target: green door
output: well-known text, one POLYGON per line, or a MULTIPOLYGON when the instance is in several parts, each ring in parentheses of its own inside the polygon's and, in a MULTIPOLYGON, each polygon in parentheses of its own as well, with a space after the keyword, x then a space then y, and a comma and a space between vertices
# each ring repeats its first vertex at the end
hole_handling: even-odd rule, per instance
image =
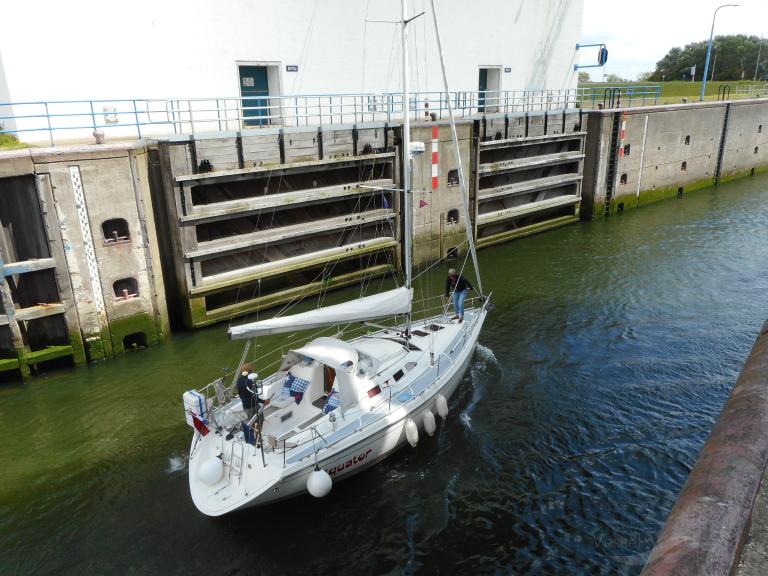
POLYGON ((488 81, 488 70, 484 68, 479 69, 478 108, 478 112, 485 112, 485 92, 487 91, 488 81))
POLYGON ((267 69, 265 66, 240 66, 239 69, 244 126, 257 126, 269 124, 270 109, 266 108, 269 104, 268 96, 269 92, 267 69))

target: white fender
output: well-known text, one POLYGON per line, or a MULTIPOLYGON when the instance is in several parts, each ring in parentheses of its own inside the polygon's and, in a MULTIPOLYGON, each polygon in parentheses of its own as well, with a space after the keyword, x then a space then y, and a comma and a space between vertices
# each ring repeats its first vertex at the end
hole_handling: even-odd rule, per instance
POLYGON ((201 463, 198 469, 198 476, 201 481, 209 485, 214 485, 220 481, 224 472, 224 465, 221 459, 217 457, 213 457, 201 463))
POLYGON ((410 417, 405 424, 405 428, 406 436, 407 440, 412 447, 416 447, 419 437, 418 429, 414 421, 410 417))
POLYGON ((423 415, 423 426, 425 431, 430 437, 434 435, 436 428, 436 424, 435 417, 431 410, 426 410, 423 415))
POLYGON ((448 412, 448 404, 446 398, 441 394, 436 395, 436 409, 439 416, 444 420, 447 418, 448 412))
POLYGON ((326 496, 331 490, 333 481, 330 475, 325 470, 321 469, 316 466, 307 479, 307 488, 309 493, 316 498, 321 498, 326 496))

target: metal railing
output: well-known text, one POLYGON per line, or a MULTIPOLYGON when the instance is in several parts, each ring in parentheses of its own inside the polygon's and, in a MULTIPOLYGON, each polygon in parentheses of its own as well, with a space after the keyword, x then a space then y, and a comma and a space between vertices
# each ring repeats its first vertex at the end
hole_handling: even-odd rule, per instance
MULTIPOLYGON (((59 141, 90 139, 100 132, 111 138, 139 138, 208 132, 224 132, 273 127, 305 127, 335 124, 358 124, 372 122, 392 122, 401 119, 404 109, 402 95, 398 93, 350 93, 346 94, 312 94, 288 96, 267 96, 153 99, 121 99, 0 102, 0 134, 13 134, 28 142, 46 141, 53 146, 59 141)), ((446 119, 449 97, 457 116, 463 118, 486 114, 518 114, 570 109, 579 107, 591 108, 657 104, 661 95, 660 86, 592 86, 586 88, 559 90, 481 91, 431 92, 413 93, 407 108, 413 119, 446 119)))
MULTIPOLYGON (((398 93, 362 93, 358 94, 314 94, 287 96, 212 97, 208 98, 67 100, 55 101, 0 102, 0 134, 14 134, 27 141, 48 141, 51 145, 66 140, 89 138, 98 130, 110 137, 139 138, 177 134, 193 134, 201 132, 234 131, 252 128, 316 126, 331 124, 357 124, 369 122, 392 122, 402 117, 404 108, 402 95, 398 93)), ((575 108, 581 98, 577 89, 566 90, 472 91, 414 93, 407 107, 413 118, 447 119, 448 97, 458 117, 497 113, 510 114, 575 108)))
POLYGON ((753 96, 768 95, 768 83, 761 83, 763 84, 740 85, 736 85, 736 94, 739 95, 753 96))
POLYGON ((592 109, 654 105, 658 104, 661 97, 661 86, 655 85, 640 86, 636 85, 613 86, 603 85, 594 85, 578 89, 578 102, 580 107, 592 109))

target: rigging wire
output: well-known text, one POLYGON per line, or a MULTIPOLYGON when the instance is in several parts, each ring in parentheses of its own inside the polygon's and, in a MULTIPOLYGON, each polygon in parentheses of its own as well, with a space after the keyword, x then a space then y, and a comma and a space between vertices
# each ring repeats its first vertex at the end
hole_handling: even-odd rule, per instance
POLYGON ((368 14, 371 0, 367 0, 364 13, 363 33, 362 44, 362 75, 361 86, 361 95, 365 93, 365 83, 366 61, 367 39, 367 32, 368 14))
MULTIPOLYGON (((414 51, 416 57, 411 59, 411 68, 408 72, 416 78, 416 108, 418 112, 418 94, 421 94, 421 76, 418 69, 419 56, 417 42, 409 49, 414 51)), ((344 243, 345 238, 352 234, 358 233, 361 243, 363 240, 363 224, 356 223, 351 226, 345 226, 336 243, 337 247, 344 243)), ((368 279, 367 275, 372 263, 376 257, 376 252, 372 251, 367 255, 368 266, 362 268, 361 285, 361 298, 365 292, 365 289, 373 279, 373 272, 368 279)), ((425 283, 428 291, 430 287, 430 278, 427 272, 446 258, 441 254, 439 259, 432 265, 428 265, 425 269, 418 272, 416 278, 426 275, 425 282, 421 283, 419 287, 423 301, 428 301, 424 296, 425 283)), ((353 214, 358 214, 369 210, 371 205, 376 203, 376 192, 370 194, 364 210, 362 208, 362 190, 359 190, 353 210, 353 214)), ((304 62, 305 53, 310 41, 312 27, 316 16, 317 4, 316 0, 310 20, 308 32, 299 62, 304 62)), ((315 278, 321 277, 330 279, 332 272, 341 261, 340 257, 325 265, 315 278)), ((277 314, 278 317, 295 306, 303 299, 304 289, 292 301, 287 303, 277 314)), ((367 22, 363 34, 363 91, 365 84, 365 49, 367 30, 367 22)), ((324 280, 320 287, 319 306, 325 300, 328 288, 324 280)), ((390 65, 394 62, 392 56, 395 51, 397 35, 397 27, 393 33, 393 46, 390 52, 390 65)), ((420 170, 421 194, 423 199, 426 188, 424 181, 425 177, 425 170, 420 170)), ((366 171, 365 175, 369 181, 373 179, 376 167, 374 159, 370 170, 366 171)), ((411 102, 403 102, 403 114, 410 114, 410 108, 411 102)), ((271 221, 268 229, 272 228, 275 219, 276 207, 272 207, 271 221)), ((435 208, 431 201, 429 205, 430 222, 432 222, 435 208)), ((425 82, 428 72, 426 64, 427 60, 427 52, 423 50, 425 66, 424 72, 425 82)), ((258 290, 260 300, 261 296, 261 279, 258 279, 254 291, 258 290)), ((393 68, 391 65, 386 83, 388 88, 391 81, 393 68)), ((461 266, 461 273, 465 269, 469 255, 468 251, 461 266)), ((426 26, 425 23, 422 27, 422 38, 426 46, 426 26)), ((267 241, 264 251, 264 260, 266 260, 269 247, 269 241, 267 241)), ((277 193, 279 193, 283 177, 283 171, 281 170, 277 193)), ((249 246, 249 250, 245 260, 246 264, 250 261, 250 253, 252 246, 249 246)), ((257 230, 262 211, 258 212, 256 226, 257 230)), ((394 225, 391 219, 387 219, 389 226, 394 231, 394 225)), ((374 233, 379 232, 379 221, 374 226, 374 233)), ((272 170, 268 173, 267 190, 272 174, 272 170)), ((365 255, 361 254, 358 259, 361 266, 365 255)), ((236 302, 239 298, 240 289, 243 283, 239 283, 236 302)), ((391 251, 385 251, 388 261, 391 256, 391 251)), ((386 168, 386 164, 382 163, 382 177, 386 168)), ((366 8, 366 17, 368 11, 370 0, 367 1, 366 8)), ((469 240, 465 240, 458 247, 468 244, 469 240)), ((382 222, 381 229, 385 228, 386 224, 382 222)), ((382 276, 381 285, 385 282, 382 276)), ((430 349, 435 343, 431 342, 430 349)), ((230 319, 230 325, 234 314, 230 319)), ((314 279, 310 284, 314 283, 314 279)))
POLYGON ((472 258, 474 267, 478 291, 481 295, 483 293, 481 276, 472 232, 469 228, 471 221, 469 206, 469 202, 468 191, 460 154, 453 110, 449 97, 448 83, 445 65, 437 15, 435 7, 435 0, 430 0, 432 12, 435 33, 438 49, 442 75, 444 91, 447 99, 447 104, 450 121, 451 135, 455 162, 457 166, 464 213, 465 226, 467 230, 466 236, 469 246, 469 252, 472 258))
MULTIPOLYGON (((326 278, 335 268, 338 263, 340 263, 341 259, 337 259, 325 265, 306 286, 290 301, 285 304, 277 313, 274 317, 279 317, 291 310, 301 302, 312 291, 311 285, 315 283, 320 278, 326 278)), ((372 167, 371 171, 366 173, 367 180, 370 181, 373 177, 376 161, 372 159, 372 167)), ((342 244, 345 235, 342 232, 339 236, 334 247, 339 248, 342 244)), ((385 168, 382 165, 382 172, 385 168)), ((358 194, 362 194, 361 190, 358 194)), ((322 285, 321 290, 323 289, 322 285)))
POLYGON ((303 81, 303 77, 306 64, 307 50, 310 43, 316 17, 319 0, 315 0, 305 34, 305 39, 299 59, 299 71, 293 82, 292 90, 292 94, 296 95, 297 85, 300 90, 303 81))
MULTIPOLYGON (((256 284, 259 293, 256 302, 255 312, 257 322, 259 318, 261 291, 261 278, 258 278, 256 284)), ((273 169, 267 172, 267 181, 265 187, 265 195, 269 194, 269 188, 273 173, 273 169)), ((239 282, 236 293, 234 305, 238 304, 240 300, 240 291, 246 282, 239 282)), ((269 237, 264 245, 262 256, 262 263, 266 260, 267 252, 270 241, 269 237)), ((277 186, 274 194, 279 194, 283 180, 283 171, 281 170, 277 186)), ((276 206, 272 207, 270 224, 266 229, 271 229, 273 225, 276 211, 276 206)), ((254 227, 257 232, 263 211, 259 210, 256 216, 256 222, 254 227)), ((254 246, 254 244, 249 245, 245 260, 246 266, 250 260, 250 256, 254 246)), ((232 322, 237 314, 234 310, 229 318, 228 329, 232 327, 232 322)), ((243 322, 246 323, 250 315, 250 310, 243 316, 243 322)), ((239 371, 240 365, 237 366, 239 371)))
POLYGON ((390 54, 387 77, 385 83, 384 93, 389 93, 390 87, 395 66, 399 59, 400 49, 400 43, 397 41, 399 28, 396 24, 393 28, 392 42, 390 50, 390 54))

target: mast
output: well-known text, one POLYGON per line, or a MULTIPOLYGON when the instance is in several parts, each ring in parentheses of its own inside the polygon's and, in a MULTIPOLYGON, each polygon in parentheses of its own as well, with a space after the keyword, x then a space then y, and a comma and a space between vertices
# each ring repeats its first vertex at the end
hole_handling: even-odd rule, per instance
POLYGON ((469 207, 469 199, 461 159, 452 104, 450 97, 441 40, 435 6, 435 0, 430 0, 441 68, 446 101, 448 109, 453 147, 455 160, 458 172, 460 188, 462 195, 465 221, 467 224, 467 239, 475 271, 477 286, 479 294, 484 294, 482 284, 476 250, 469 207))
MULTIPOLYGON (((404 217, 405 285, 409 290, 412 286, 412 237, 413 233, 412 216, 411 179, 410 148, 410 133, 409 100, 407 26, 409 22, 407 18, 407 0, 401 0, 402 33, 401 38, 402 64, 403 131, 402 136, 403 189, 404 209, 404 217)), ((410 336, 411 314, 407 313, 406 334, 410 336)))

